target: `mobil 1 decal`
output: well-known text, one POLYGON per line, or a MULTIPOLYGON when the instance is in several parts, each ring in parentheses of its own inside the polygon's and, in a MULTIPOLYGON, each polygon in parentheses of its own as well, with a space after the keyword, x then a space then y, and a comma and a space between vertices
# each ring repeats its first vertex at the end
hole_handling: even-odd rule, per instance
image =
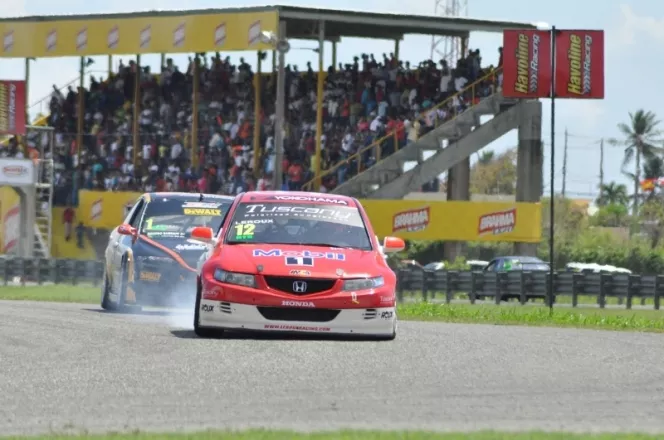
POLYGON ((291 266, 313 266, 316 259, 322 259, 340 261, 345 261, 345 256, 343 253, 330 251, 326 252, 308 251, 310 250, 299 251, 295 251, 276 249, 262 250, 264 249, 255 249, 253 252, 253 257, 262 258, 268 258, 272 257, 277 258, 285 258, 285 264, 291 266))
POLYGON ((285 259, 285 264, 289 266, 313 266, 314 264, 314 259, 311 257, 302 257, 286 256, 285 259))

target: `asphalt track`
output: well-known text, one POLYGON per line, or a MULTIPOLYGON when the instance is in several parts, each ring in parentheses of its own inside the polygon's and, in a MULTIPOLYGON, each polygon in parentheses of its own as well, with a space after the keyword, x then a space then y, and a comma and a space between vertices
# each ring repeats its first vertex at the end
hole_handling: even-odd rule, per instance
POLYGON ((514 430, 625 431, 664 432, 664 335, 520 327, 402 322, 397 340, 390 342, 369 342, 274 338, 205 340, 195 339, 189 329, 191 317, 181 313, 170 317, 156 311, 139 316, 109 314, 88 305, 0 301, 0 435, 48 433, 55 431, 120 431, 137 429, 160 431, 261 427, 308 430, 347 428, 420 429, 443 431, 490 429, 514 430))

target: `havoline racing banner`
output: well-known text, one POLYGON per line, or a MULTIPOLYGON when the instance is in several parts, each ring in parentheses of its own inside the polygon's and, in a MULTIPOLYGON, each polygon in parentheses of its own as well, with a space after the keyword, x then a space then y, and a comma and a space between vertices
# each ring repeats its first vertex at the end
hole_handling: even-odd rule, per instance
POLYGON ((26 135, 26 86, 25 81, 0 80, 0 135, 26 135))

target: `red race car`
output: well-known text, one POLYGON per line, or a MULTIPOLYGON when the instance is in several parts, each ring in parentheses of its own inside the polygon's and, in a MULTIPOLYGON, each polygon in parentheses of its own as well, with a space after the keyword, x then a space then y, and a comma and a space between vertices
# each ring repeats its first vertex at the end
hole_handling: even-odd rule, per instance
POLYGON ((386 262, 384 253, 401 251, 406 246, 401 238, 386 237, 382 244, 378 242, 365 211, 357 199, 343 196, 304 192, 248 192, 237 196, 220 230, 200 226, 192 231, 191 238, 207 245, 208 249, 198 273, 194 320, 195 333, 201 337, 221 336, 225 330, 240 330, 332 334, 391 340, 397 336, 396 276, 386 262))

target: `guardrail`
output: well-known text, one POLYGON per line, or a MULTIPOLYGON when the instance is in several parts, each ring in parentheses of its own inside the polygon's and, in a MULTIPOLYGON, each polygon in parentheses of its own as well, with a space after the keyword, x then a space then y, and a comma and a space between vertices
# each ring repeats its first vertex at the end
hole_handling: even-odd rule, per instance
MULTIPOLYGON (((512 272, 494 273, 478 271, 445 271, 429 272, 409 268, 397 270, 397 296, 400 301, 418 296, 425 300, 442 300, 448 304, 460 295, 466 296, 472 305, 479 301, 489 301, 499 304, 506 299, 515 299, 524 304, 533 299, 545 299, 548 292, 548 272, 512 272)), ((636 275, 628 274, 559 272, 554 274, 554 298, 569 297, 574 308, 579 304, 579 298, 583 296, 595 297, 600 308, 606 307, 608 299, 613 298, 630 309, 636 299, 643 305, 651 298, 655 310, 660 310, 661 299, 664 295, 664 275, 636 275)), ((43 259, 0 258, 0 278, 4 280, 4 285, 36 283, 73 284, 87 284, 100 285, 104 270, 102 261, 43 259)))

